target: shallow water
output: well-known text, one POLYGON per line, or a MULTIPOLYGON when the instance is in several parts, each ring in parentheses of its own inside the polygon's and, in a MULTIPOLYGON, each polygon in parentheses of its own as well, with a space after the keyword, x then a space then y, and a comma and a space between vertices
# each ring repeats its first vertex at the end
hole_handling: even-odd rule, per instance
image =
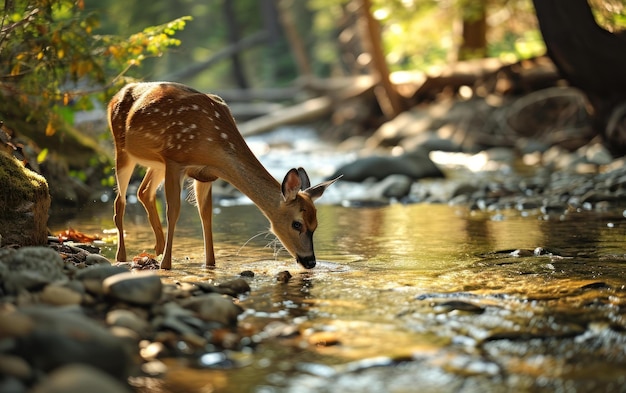
MULTIPOLYGON (((205 364, 179 359, 168 361, 169 371, 163 381, 152 381, 153 391, 296 392, 320 391, 365 392, 393 391, 464 392, 501 391, 624 391, 626 387, 626 242, 626 221, 621 210, 600 212, 575 211, 561 217, 524 216, 517 211, 480 213, 445 205, 397 205, 377 208, 350 208, 320 204, 318 215, 320 225, 314 237, 319 266, 310 270, 301 269, 286 253, 267 246, 274 237, 263 235, 252 237, 267 230, 269 224, 253 205, 218 208, 214 221, 217 269, 204 270, 200 222, 193 206, 184 206, 174 242, 173 270, 159 273, 169 280, 193 281, 206 280, 222 281, 236 277, 241 271, 250 270, 256 274, 249 281, 253 292, 239 302, 245 310, 238 325, 254 344, 226 354, 229 366, 208 359, 205 364), (276 274, 287 269, 294 276, 286 283, 276 281, 276 274)), ((110 205, 94 204, 92 211, 83 213, 80 218, 53 224, 53 230, 70 226, 89 234, 113 227, 110 205)), ((136 254, 152 247, 152 234, 139 206, 129 208, 126 230, 129 253, 136 254)), ((102 253, 113 259, 115 245, 107 242, 102 253)))

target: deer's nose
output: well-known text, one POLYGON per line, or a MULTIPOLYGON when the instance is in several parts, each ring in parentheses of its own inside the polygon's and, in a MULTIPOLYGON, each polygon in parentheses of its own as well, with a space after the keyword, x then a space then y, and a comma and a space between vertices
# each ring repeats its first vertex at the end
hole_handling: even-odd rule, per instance
POLYGON ((303 256, 297 255, 296 259, 297 259, 298 264, 299 263, 304 267, 308 269, 314 268, 316 264, 316 259, 314 254, 312 254, 308 256, 303 256))

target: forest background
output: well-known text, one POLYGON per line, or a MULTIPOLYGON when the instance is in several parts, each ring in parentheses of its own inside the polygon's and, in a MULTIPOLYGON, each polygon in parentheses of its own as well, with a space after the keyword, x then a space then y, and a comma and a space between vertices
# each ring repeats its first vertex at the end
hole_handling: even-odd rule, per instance
MULTIPOLYGON (((25 135, 43 148, 37 156, 38 163, 45 161, 47 154, 60 155, 74 176, 86 179, 85 167, 110 167, 110 157, 98 153, 97 145, 72 129, 76 113, 101 108, 122 84, 135 79, 180 81, 203 91, 222 91, 226 89, 259 90, 271 96, 272 89, 300 85, 311 79, 321 80, 371 74, 382 66, 375 58, 382 58, 389 72, 437 74, 438 70, 469 59, 496 58, 508 63, 544 55, 546 50, 531 0, 342 0, 158 0, 150 3, 103 0, 5 0, 0 33, 0 119, 9 135, 25 135), (376 24, 373 34, 368 19, 376 24)), ((626 26, 623 0, 590 0, 590 4, 599 25, 611 33, 626 26)), ((303 97, 278 95, 269 99, 286 102, 303 97)), ((101 176, 108 185, 114 180, 110 171, 101 176)))

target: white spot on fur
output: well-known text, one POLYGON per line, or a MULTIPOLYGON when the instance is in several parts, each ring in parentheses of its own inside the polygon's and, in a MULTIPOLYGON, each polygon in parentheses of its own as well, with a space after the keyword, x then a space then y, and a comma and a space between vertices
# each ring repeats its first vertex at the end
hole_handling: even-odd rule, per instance
POLYGON ((228 137, 229 136, 225 133, 221 133, 220 135, 222 139, 226 140, 228 137))

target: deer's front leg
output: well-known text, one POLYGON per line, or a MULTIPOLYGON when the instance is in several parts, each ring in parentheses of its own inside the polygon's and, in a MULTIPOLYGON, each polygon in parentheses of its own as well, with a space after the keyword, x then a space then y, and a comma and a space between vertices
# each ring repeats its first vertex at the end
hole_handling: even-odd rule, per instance
POLYGON ((154 233, 156 242, 155 247, 155 251, 157 255, 163 254, 165 246, 165 239, 161 222, 156 206, 156 190, 158 186, 163 180, 165 174, 163 169, 159 169, 149 168, 140 186, 137 194, 147 213, 150 224, 154 233))
POLYGON ((203 228, 203 232, 205 256, 205 266, 215 266, 215 260, 212 236, 212 182, 203 182, 196 180, 194 182, 194 190, 195 192, 197 205, 203 228))
POLYGON ((165 269, 171 269, 172 247, 176 223, 179 217, 181 204, 181 188, 183 177, 183 173, 179 164, 168 162, 165 169, 165 181, 164 185, 166 201, 166 211, 167 227, 165 248, 160 268, 165 269))

